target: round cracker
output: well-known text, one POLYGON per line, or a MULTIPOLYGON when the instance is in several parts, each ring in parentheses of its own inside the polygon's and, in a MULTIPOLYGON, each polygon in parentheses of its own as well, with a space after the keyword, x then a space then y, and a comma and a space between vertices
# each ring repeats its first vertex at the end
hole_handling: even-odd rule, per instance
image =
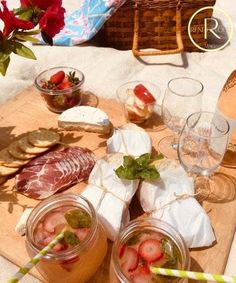
POLYGON ((28 139, 29 143, 30 143, 35 146, 45 148, 43 147, 48 147, 52 146, 56 144, 60 141, 60 135, 57 133, 53 131, 49 130, 37 130, 30 133, 29 132, 28 139))
POLYGON ((15 158, 23 160, 28 160, 33 158, 37 155, 27 153, 21 150, 18 145, 18 141, 16 141, 9 145, 7 149, 11 156, 13 156, 15 158))
POLYGON ((0 176, 5 176, 10 175, 18 171, 19 168, 8 167, 1 165, 0 166, 0 176))
POLYGON ((32 154, 39 154, 44 152, 48 150, 48 148, 42 148, 34 146, 28 142, 28 138, 26 137, 23 138, 19 140, 18 141, 18 145, 21 150, 27 153, 32 154))
POLYGON ((10 155, 10 153, 9 153, 7 148, 3 149, 0 153, 0 157, 1 163, 3 166, 17 168, 22 166, 26 164, 27 163, 29 162, 25 160, 23 160, 17 159, 10 155))
POLYGON ((7 176, 0 176, 0 185, 6 182, 7 178, 7 176))

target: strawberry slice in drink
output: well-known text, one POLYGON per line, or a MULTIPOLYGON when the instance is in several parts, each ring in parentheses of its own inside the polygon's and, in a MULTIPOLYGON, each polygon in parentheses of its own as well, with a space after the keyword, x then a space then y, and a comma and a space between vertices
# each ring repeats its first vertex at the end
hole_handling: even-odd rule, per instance
POLYGON ((56 232, 56 227, 59 230, 62 230, 59 228, 61 228, 66 225, 66 221, 62 212, 56 211, 58 212, 52 212, 47 215, 44 220, 43 226, 46 231, 50 233, 52 233, 56 232))
POLYGON ((122 262, 123 262, 122 266, 121 266, 124 273, 127 274, 136 270, 138 266, 139 260, 139 256, 137 252, 134 248, 128 247, 126 247, 125 250, 124 254, 122 258, 122 262))
POLYGON ((49 81, 52 83, 57 85, 58 84, 62 82, 65 76, 65 75, 64 71, 58 71, 58 72, 51 76, 49 81))
MULTIPOLYGON (((54 248, 53 247, 52 251, 56 252, 64 250, 68 248, 68 246, 67 245, 62 243, 57 243, 59 244, 56 244, 54 248)), ((44 239, 42 243, 45 247, 46 246, 54 239, 55 239, 56 235, 54 234, 44 239)))
POLYGON ((155 102, 156 101, 154 97, 150 92, 144 85, 140 84, 139 84, 135 86, 134 91, 135 96, 136 96, 145 104, 151 104, 155 102))
POLYGON ((144 241, 140 244, 138 252, 141 258, 142 258, 148 262, 149 264, 158 260, 163 256, 163 252, 161 248, 160 241, 153 239, 149 239, 144 241))

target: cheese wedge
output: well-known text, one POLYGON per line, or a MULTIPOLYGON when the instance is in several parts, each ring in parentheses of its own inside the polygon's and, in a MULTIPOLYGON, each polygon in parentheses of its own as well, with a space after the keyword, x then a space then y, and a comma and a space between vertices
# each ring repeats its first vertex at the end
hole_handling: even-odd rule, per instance
POLYGON ((112 129, 112 125, 109 120, 108 115, 104 112, 101 109, 89 106, 77 106, 64 111, 58 118, 58 126, 67 130, 81 130, 98 133, 106 134, 110 133, 111 129, 112 129))

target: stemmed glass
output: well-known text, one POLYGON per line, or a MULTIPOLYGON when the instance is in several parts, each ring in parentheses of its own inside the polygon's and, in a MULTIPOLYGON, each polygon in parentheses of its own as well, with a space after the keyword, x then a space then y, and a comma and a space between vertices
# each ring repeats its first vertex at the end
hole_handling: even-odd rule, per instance
POLYGON ((197 112, 201 110, 202 102, 203 86, 201 82, 197 80, 191 78, 185 77, 179 77, 181 78, 176 78, 169 81, 162 103, 162 117, 165 125, 173 131, 175 135, 165 137, 158 143, 159 151, 164 155, 169 158, 173 158, 177 159, 177 152, 176 152, 178 141, 178 136, 181 130, 185 123, 188 116, 192 113, 197 112))
POLYGON ((219 114, 211 112, 201 111, 202 112, 193 113, 187 118, 186 123, 180 135, 177 152, 180 163, 186 171, 196 176, 195 179, 195 191, 205 197, 209 195, 213 190, 212 183, 209 178, 220 165, 224 156, 227 146, 229 134, 229 125, 226 119, 225 119, 219 114))

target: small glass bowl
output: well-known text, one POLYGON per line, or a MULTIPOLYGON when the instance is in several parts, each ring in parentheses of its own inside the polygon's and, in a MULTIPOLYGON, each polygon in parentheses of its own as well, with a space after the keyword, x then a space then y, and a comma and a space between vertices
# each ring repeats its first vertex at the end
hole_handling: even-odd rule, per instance
POLYGON ((127 121, 130 122, 137 124, 141 124, 146 122, 151 116, 153 112, 160 113, 160 104, 157 103, 161 95, 161 91, 160 91, 159 87, 152 83, 145 81, 132 81, 124 84, 120 86, 117 90, 117 96, 119 100, 123 105, 124 109, 124 113, 127 121), (152 103, 142 104, 137 104, 135 100, 137 100, 137 99, 130 97, 129 90, 134 90, 135 87, 140 84, 142 84, 152 95, 155 99, 156 101, 152 103))
POLYGON ((84 74, 80 71, 74 68, 61 66, 62 67, 57 67, 51 68, 40 73, 36 78, 34 83, 36 87, 39 91, 41 95, 44 99, 49 110, 57 113, 61 113, 65 110, 80 104, 82 99, 82 89, 84 82, 84 74), (45 82, 49 80, 51 76, 57 73, 59 71, 64 71, 66 75, 70 72, 75 72, 75 77, 79 77, 79 83, 69 88, 61 90, 56 90, 46 89, 42 87, 45 82))

